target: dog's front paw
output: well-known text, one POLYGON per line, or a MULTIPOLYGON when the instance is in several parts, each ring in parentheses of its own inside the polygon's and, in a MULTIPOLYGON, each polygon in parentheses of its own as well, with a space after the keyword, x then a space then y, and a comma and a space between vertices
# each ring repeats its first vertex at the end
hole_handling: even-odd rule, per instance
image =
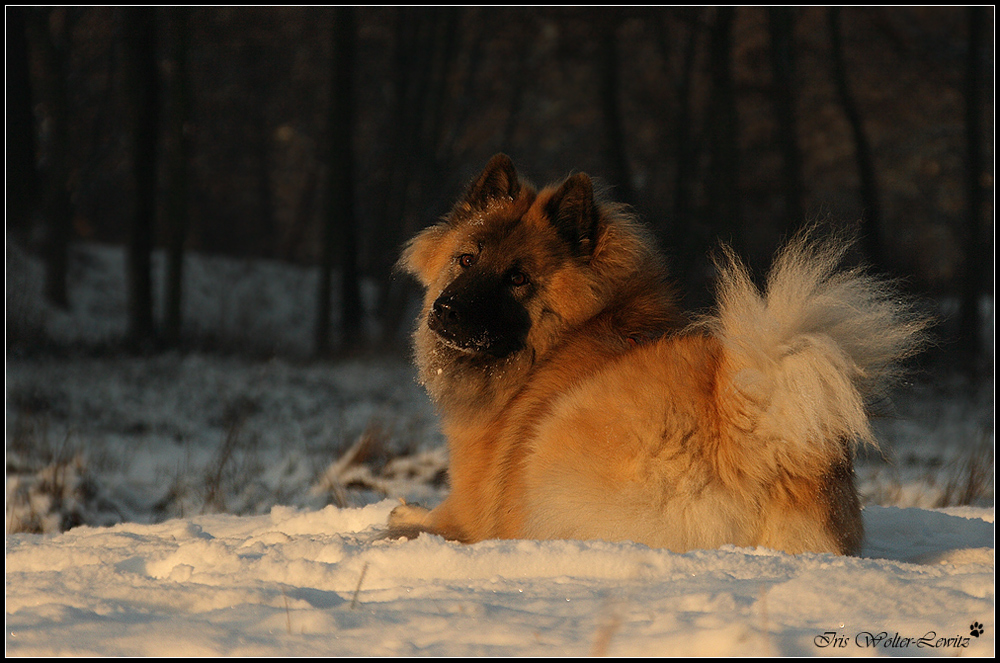
POLYGON ((386 538, 404 538, 411 539, 426 531, 430 531, 428 527, 428 518, 429 510, 417 504, 403 504, 394 508, 388 517, 388 530, 386 534, 386 538))

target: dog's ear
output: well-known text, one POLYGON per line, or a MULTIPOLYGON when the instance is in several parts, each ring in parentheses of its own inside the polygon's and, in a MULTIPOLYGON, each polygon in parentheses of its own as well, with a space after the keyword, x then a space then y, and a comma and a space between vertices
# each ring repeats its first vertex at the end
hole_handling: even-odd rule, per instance
POLYGON ((588 256, 593 253, 599 222, 599 214, 594 201, 593 185, 589 176, 584 173, 578 173, 568 178, 551 197, 546 206, 546 213, 552 225, 577 255, 588 256))
POLYGON ((401 257, 394 267, 396 271, 410 274, 417 278, 423 286, 428 287, 433 276, 444 269, 444 265, 451 256, 442 248, 444 239, 449 229, 445 223, 438 223, 422 230, 405 245, 401 257))
POLYGON ((483 209, 490 201, 511 200, 518 198, 521 187, 517 173, 512 160, 505 154, 499 153, 493 156, 480 176, 470 185, 465 202, 475 209, 483 209))

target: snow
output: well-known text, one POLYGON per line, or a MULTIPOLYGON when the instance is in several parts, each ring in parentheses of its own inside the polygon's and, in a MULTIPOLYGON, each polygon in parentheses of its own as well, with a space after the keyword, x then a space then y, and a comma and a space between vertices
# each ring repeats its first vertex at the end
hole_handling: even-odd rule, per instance
POLYGON ((968 509, 960 515, 917 509, 868 507, 869 548, 860 559, 814 554, 793 556, 762 549, 727 548, 676 554, 629 543, 562 541, 489 541, 465 547, 427 534, 409 542, 379 539, 379 532, 394 502, 387 500, 367 507, 306 511, 277 506, 264 516, 208 515, 151 525, 123 524, 108 528, 79 527, 54 537, 22 534, 7 536, 7 653, 18 655, 91 655, 136 656, 179 655, 367 656, 702 655, 899 654, 992 655, 994 650, 993 509, 968 509), (865 646, 865 632, 914 639, 910 647, 865 646), (848 639, 846 648, 817 647, 817 639, 831 633, 848 639), (983 624, 983 636, 970 637, 972 622, 983 624), (939 638, 959 638, 955 644, 933 647, 939 638))
MULTIPOLYGON (((491 541, 465 546, 427 535, 408 541, 381 538, 386 518, 400 498, 433 506, 446 494, 441 475, 447 459, 434 414, 404 358, 365 358, 334 362, 305 362, 314 275, 286 266, 190 256, 188 318, 200 322, 191 332, 276 353, 266 360, 204 351, 132 356, 97 352, 11 353, 7 359, 6 654, 20 656, 242 656, 387 656, 994 655, 993 382, 977 390, 937 377, 905 385, 892 418, 877 422, 888 464, 876 453, 862 458, 857 471, 865 501, 866 545, 858 558, 731 547, 678 554, 634 544, 591 541, 491 541), (975 459, 983 460, 988 479, 969 505, 942 507, 967 481, 975 459), (227 278, 225 316, 209 280, 227 278)), ((8 320, 53 339, 57 346, 110 343, 124 328, 121 253, 111 247, 75 246, 71 313, 37 308, 38 264, 8 247, 8 320), (19 285, 12 300, 12 272, 19 285)))

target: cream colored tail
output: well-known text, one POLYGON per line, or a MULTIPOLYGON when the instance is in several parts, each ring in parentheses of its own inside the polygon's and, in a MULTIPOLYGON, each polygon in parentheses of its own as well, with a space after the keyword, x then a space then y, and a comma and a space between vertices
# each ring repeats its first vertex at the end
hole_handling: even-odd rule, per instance
POLYGON ((924 343, 929 322, 888 282, 855 269, 838 269, 851 242, 839 236, 816 240, 811 229, 800 233, 777 255, 762 295, 744 266, 728 248, 718 263, 720 274, 716 315, 701 321, 723 343, 725 363, 718 401, 725 419, 766 446, 759 452, 778 456, 764 460, 795 462, 843 457, 845 445, 860 441, 875 444, 867 411, 873 397, 881 396, 899 374, 899 361, 917 351, 924 343))

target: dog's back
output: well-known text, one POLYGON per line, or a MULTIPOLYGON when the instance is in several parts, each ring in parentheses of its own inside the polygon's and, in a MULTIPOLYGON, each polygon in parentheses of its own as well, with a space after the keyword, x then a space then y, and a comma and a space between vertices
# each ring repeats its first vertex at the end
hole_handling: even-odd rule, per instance
POLYGON ((732 544, 763 546, 789 551, 857 552, 864 534, 851 461, 857 441, 874 443, 867 412, 868 401, 888 385, 900 360, 920 346, 926 322, 900 301, 884 282, 857 271, 836 271, 847 244, 835 238, 813 243, 804 232, 778 256, 764 295, 758 292, 741 264, 729 254, 720 266, 719 311, 681 334, 635 349, 565 394, 539 427, 526 462, 526 535, 539 538, 623 538, 677 550, 732 544))

